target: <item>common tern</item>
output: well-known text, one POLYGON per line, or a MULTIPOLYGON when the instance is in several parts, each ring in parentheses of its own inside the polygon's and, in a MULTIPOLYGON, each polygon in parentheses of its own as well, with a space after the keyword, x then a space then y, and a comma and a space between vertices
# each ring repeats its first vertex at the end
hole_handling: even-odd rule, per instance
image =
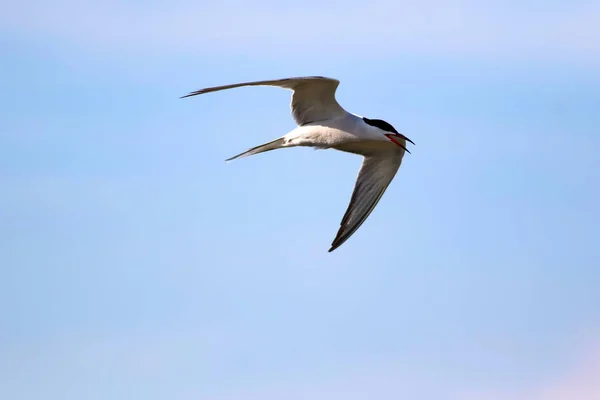
POLYGON ((205 88, 190 93, 180 98, 246 86, 275 86, 293 91, 291 101, 291 113, 298 126, 280 138, 252 148, 225 161, 229 161, 239 158, 277 149, 300 146, 312 147, 318 149, 333 149, 363 156, 363 161, 357 177, 349 205, 342 220, 336 236, 331 245, 330 252, 336 249, 352 236, 372 212, 400 167, 405 152, 410 152, 406 147, 406 142, 415 143, 382 119, 371 119, 347 112, 336 100, 335 95, 340 80, 318 76, 308 76, 271 80, 255 81, 205 88))

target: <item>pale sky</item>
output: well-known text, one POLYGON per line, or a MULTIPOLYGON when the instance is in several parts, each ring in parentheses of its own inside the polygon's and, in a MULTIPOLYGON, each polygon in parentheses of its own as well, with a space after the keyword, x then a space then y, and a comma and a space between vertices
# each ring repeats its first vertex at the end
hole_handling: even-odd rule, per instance
POLYGON ((243 399, 588 400, 600 398, 600 210, 600 8, 596 2, 439 2, 346 1, 293 3, 224 1, 211 6, 196 2, 26 1, 7 5, 0 15, 3 95, 0 99, 0 314, 0 399, 243 399), (284 149, 226 163, 224 159, 282 135, 294 127, 289 111, 289 92, 274 88, 245 88, 182 100, 178 97, 204 86, 303 75, 323 75, 340 79, 337 100, 350 112, 388 121, 416 143, 372 215, 346 243, 333 253, 326 253, 347 207, 361 159, 354 155, 306 149, 284 149))

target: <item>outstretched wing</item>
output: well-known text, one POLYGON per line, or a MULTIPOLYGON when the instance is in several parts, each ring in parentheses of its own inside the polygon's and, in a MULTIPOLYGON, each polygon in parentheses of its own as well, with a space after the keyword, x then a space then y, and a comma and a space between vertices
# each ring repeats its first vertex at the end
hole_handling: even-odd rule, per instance
POLYGON ((395 176, 401 164, 404 152, 387 152, 374 155, 366 155, 359 171, 349 206, 341 222, 341 226, 329 250, 331 252, 340 246, 348 239, 349 239, 368 217, 375 207, 384 193, 388 186, 395 176))
POLYGON ((181 98, 245 86, 274 86, 292 90, 293 92, 291 103, 291 112, 296 123, 301 126, 313 122, 331 119, 338 117, 342 117, 348 113, 338 104, 335 98, 335 93, 339 84, 338 80, 330 78, 314 76, 315 77, 299 77, 274 80, 256 81, 226 85, 201 89, 190 93, 181 98))

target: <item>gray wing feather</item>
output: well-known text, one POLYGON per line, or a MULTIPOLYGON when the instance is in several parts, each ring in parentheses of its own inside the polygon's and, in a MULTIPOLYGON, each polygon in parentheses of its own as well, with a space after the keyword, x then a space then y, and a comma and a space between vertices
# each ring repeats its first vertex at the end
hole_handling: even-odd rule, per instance
POLYGON ((291 107, 292 115, 296 123, 301 126, 313 122, 330 119, 346 115, 346 111, 341 107, 335 98, 335 93, 339 84, 338 80, 324 77, 314 76, 312 77, 299 77, 274 80, 255 81, 212 87, 201 89, 190 93, 181 97, 183 98, 213 92, 246 86, 274 86, 292 90, 293 92, 291 103, 291 107))
POLYGON ((395 176, 401 164, 403 153, 399 153, 395 152, 391 153, 387 153, 374 156, 365 156, 360 170, 357 179, 349 205, 341 222, 341 226, 329 250, 331 252, 340 246, 351 237, 367 218, 373 210, 383 195, 392 180, 395 176))

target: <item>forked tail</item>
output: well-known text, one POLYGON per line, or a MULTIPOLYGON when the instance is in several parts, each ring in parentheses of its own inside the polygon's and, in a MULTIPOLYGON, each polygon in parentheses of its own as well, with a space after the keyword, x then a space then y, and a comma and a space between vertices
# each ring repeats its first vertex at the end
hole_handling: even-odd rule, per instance
POLYGON ((230 161, 239 158, 245 157, 280 148, 284 147, 284 138, 282 137, 272 141, 252 148, 242 153, 232 157, 224 161, 230 161))

